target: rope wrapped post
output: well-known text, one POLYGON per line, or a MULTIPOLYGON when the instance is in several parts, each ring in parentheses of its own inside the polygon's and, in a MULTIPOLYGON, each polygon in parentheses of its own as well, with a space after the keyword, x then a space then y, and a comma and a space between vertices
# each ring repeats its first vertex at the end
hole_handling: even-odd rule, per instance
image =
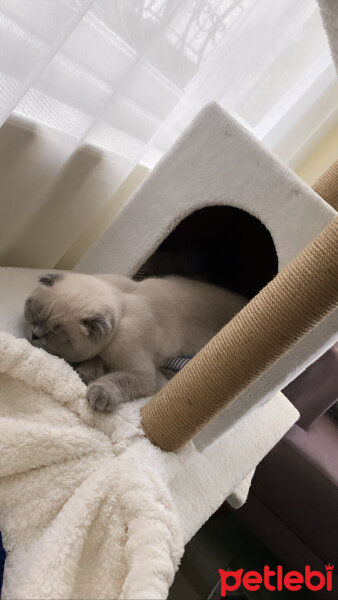
POLYGON ((330 312, 338 305, 338 216, 256 296, 156 395, 144 406, 141 413, 143 430, 150 441, 165 451, 177 451, 187 443, 211 420, 228 405, 269 367, 283 355, 330 312))

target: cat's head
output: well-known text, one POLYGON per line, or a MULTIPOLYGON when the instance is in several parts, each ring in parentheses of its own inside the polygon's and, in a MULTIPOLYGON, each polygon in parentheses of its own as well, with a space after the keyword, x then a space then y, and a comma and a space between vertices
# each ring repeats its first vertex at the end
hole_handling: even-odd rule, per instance
POLYGON ((81 362, 98 354, 108 342, 116 329, 120 310, 118 297, 107 283, 93 276, 73 273, 61 274, 44 274, 39 280, 39 285, 26 300, 24 310, 25 335, 33 345, 41 348, 70 362, 81 362))

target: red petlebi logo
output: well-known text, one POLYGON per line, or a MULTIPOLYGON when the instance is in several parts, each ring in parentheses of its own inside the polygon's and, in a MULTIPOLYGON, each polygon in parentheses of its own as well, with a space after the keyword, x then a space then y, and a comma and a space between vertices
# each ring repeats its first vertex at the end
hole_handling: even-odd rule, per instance
POLYGON ((227 592, 237 591, 241 585, 248 591, 258 591, 263 585, 267 591, 281 591, 285 589, 292 591, 298 591, 304 587, 311 591, 318 591, 324 589, 328 591, 332 591, 332 573, 334 565, 329 564, 325 565, 326 573, 311 569, 309 565, 305 565, 304 574, 299 571, 294 570, 285 572, 282 566, 278 565, 276 570, 272 570, 265 564, 262 574, 256 571, 248 571, 244 573, 244 569, 239 569, 234 571, 219 569, 221 581, 221 596, 226 598, 227 592))

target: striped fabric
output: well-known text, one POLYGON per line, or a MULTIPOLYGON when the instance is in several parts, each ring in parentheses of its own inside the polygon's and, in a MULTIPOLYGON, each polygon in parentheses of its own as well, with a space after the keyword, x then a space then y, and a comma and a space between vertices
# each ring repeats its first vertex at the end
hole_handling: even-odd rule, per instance
POLYGON ((150 274, 147 268, 147 264, 145 263, 135 274, 132 278, 133 280, 137 281, 141 281, 149 276, 150 274))
POLYGON ((170 370, 176 373, 180 371, 193 357, 194 356, 180 356, 182 357, 169 358, 164 365, 163 368, 164 369, 170 370))

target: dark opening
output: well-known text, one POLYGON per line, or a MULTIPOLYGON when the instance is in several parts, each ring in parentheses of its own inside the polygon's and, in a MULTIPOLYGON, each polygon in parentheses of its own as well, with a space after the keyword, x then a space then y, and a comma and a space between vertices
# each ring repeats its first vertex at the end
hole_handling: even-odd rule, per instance
POLYGON ((175 274, 205 280, 225 287, 250 298, 257 294, 278 272, 278 258, 271 234, 261 221, 243 210, 229 206, 212 206, 200 209, 183 219, 161 244, 139 272, 139 278, 146 276, 175 274))

